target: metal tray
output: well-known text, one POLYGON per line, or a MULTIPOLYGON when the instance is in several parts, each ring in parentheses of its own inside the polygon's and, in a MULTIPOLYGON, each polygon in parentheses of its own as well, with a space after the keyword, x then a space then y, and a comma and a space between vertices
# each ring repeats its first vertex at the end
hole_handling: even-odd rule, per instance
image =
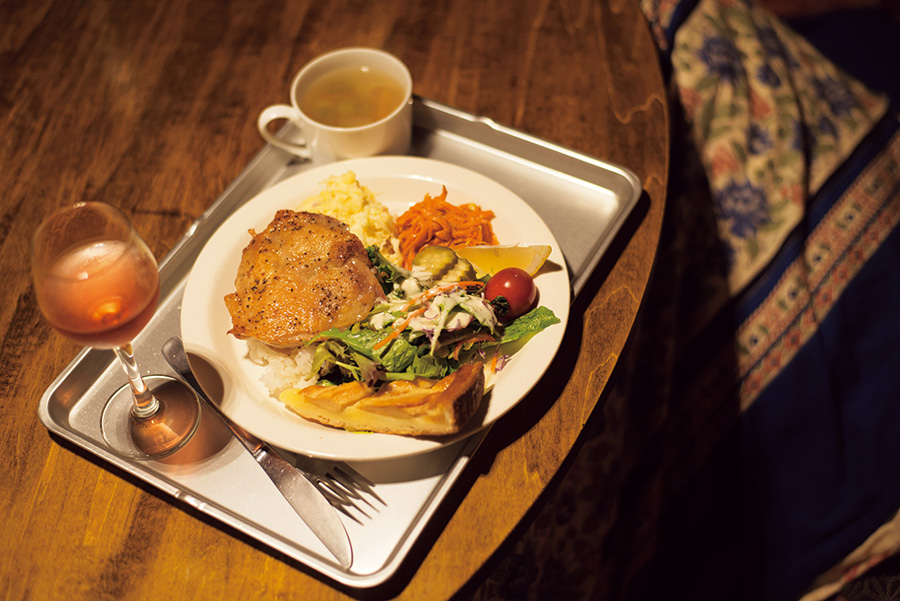
MULTIPOLYGON (((491 429, 427 454, 389 462, 367 462, 352 466, 372 481, 385 506, 358 521, 342 516, 352 543, 355 561, 349 569, 342 568, 304 525, 253 460, 211 412, 205 412, 198 434, 186 447, 167 460, 152 462, 127 461, 108 451, 99 432, 100 412, 108 396, 125 381, 111 351, 84 349, 56 379, 41 398, 38 417, 50 432, 84 449, 111 465, 246 536, 344 585, 358 588, 380 586, 394 574, 491 429)), ((515 192, 540 214, 559 242, 570 271, 575 299, 642 194, 639 179, 631 172, 426 99, 415 98, 414 139, 410 154, 455 163, 486 175, 515 192)), ((161 263, 162 292, 158 313, 133 344, 139 363, 146 373, 173 374, 159 352, 164 341, 179 333, 181 296, 190 268, 209 237, 232 212, 262 190, 306 168, 306 164, 268 145, 193 225, 161 263)), ((502 417, 492 428, 503 428, 502 417)))

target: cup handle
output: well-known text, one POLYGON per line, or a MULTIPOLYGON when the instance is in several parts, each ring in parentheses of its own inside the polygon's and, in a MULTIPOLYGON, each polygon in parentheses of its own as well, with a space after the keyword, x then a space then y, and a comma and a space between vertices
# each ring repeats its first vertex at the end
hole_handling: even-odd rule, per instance
POLYGON ((278 104, 267 107, 260 113, 257 123, 259 133, 268 143, 301 157, 308 159, 312 157, 309 149, 305 144, 296 144, 279 139, 269 131, 268 126, 272 121, 283 119, 293 121, 299 128, 298 119, 298 112, 291 106, 282 104, 278 104))

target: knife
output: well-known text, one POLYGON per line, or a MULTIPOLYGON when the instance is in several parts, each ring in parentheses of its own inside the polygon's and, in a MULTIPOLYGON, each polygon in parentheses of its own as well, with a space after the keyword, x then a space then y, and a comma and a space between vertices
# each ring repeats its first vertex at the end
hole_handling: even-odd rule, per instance
POLYGON ((172 336, 163 346, 163 355, 171 367, 186 381, 213 412, 220 417, 263 469, 295 511, 345 569, 352 565, 352 551, 348 534, 335 509, 312 482, 266 443, 233 423, 203 391, 192 372, 181 339, 172 336))

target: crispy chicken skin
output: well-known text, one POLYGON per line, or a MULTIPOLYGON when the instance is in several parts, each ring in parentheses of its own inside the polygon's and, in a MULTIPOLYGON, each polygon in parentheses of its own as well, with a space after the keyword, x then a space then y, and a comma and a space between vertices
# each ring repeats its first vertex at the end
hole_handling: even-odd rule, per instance
POLYGON ((366 250, 358 237, 348 231, 342 221, 320 214, 280 209, 265 230, 258 234, 251 230, 252 240, 244 250, 235 282, 236 292, 225 297, 225 302, 232 319, 230 333, 240 339, 255 338, 274 347, 291 347, 301 344, 323 330, 333 327, 345 327, 360 321, 384 295, 380 284, 373 272, 366 250))

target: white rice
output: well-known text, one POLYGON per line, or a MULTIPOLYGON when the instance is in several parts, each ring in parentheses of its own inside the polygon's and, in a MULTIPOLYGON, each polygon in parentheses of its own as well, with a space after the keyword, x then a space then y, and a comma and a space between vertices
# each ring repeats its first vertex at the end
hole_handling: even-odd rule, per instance
POLYGON ((248 339, 249 360, 265 368, 264 372, 260 379, 273 397, 278 398, 282 391, 288 388, 301 388, 315 383, 317 379, 307 379, 312 363, 314 347, 310 346, 304 346, 290 352, 274 349, 256 339, 248 339))

